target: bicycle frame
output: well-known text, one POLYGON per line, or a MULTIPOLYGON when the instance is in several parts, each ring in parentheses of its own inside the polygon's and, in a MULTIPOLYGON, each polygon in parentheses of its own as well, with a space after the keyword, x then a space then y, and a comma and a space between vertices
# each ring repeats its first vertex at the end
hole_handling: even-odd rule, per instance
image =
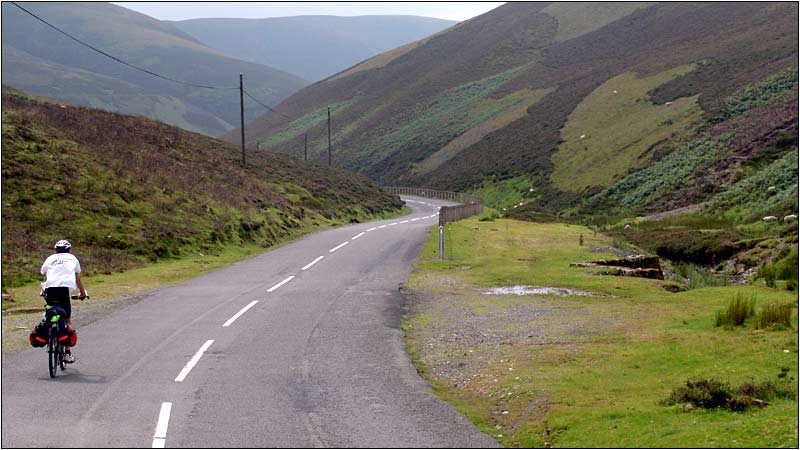
POLYGON ((48 343, 47 347, 48 359, 48 368, 50 377, 53 378, 56 376, 59 366, 63 372, 65 368, 64 357, 64 348, 58 339, 58 326, 62 319, 59 314, 51 317, 48 330, 48 343))

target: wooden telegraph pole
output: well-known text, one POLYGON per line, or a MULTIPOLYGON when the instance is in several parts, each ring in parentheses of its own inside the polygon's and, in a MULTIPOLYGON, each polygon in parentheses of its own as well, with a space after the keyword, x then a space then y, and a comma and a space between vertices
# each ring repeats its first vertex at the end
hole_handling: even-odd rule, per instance
POLYGON ((246 168, 245 142, 244 114, 244 104, 243 97, 244 99, 243 82, 243 76, 244 75, 240 74, 240 106, 241 140, 241 164, 243 169, 246 168))
POLYGON ((330 108, 329 105, 327 110, 328 124, 328 163, 330 167, 332 165, 331 146, 331 133, 330 131, 331 127, 330 122, 330 108))

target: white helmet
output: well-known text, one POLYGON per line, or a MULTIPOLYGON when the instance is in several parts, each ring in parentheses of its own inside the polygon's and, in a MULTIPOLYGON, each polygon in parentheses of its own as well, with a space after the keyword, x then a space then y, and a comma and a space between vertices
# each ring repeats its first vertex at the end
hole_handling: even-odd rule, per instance
POLYGON ((71 243, 67 240, 61 240, 57 241, 54 247, 55 250, 60 253, 62 252, 66 252, 70 251, 71 247, 71 243))

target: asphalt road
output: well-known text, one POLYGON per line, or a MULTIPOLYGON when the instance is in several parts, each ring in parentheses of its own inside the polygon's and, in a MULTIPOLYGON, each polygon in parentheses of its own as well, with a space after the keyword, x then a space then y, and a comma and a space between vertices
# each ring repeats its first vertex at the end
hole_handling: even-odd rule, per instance
POLYGON ((50 380, 44 349, 30 349, 2 360, 2 447, 227 447, 498 447, 497 443, 445 403, 433 397, 430 387, 418 376, 405 351, 400 323, 403 299, 397 288, 407 277, 437 218, 437 206, 446 202, 411 197, 408 204, 415 212, 402 218, 343 227, 316 234, 182 284, 159 290, 140 302, 123 307, 98 321, 78 329, 77 362, 50 380))

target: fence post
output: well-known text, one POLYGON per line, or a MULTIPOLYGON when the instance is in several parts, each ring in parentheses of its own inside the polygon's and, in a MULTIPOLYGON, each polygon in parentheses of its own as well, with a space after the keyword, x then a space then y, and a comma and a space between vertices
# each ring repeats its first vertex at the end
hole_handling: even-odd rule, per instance
POLYGON ((441 224, 439 227, 439 259, 442 260, 444 259, 444 228, 441 224))

